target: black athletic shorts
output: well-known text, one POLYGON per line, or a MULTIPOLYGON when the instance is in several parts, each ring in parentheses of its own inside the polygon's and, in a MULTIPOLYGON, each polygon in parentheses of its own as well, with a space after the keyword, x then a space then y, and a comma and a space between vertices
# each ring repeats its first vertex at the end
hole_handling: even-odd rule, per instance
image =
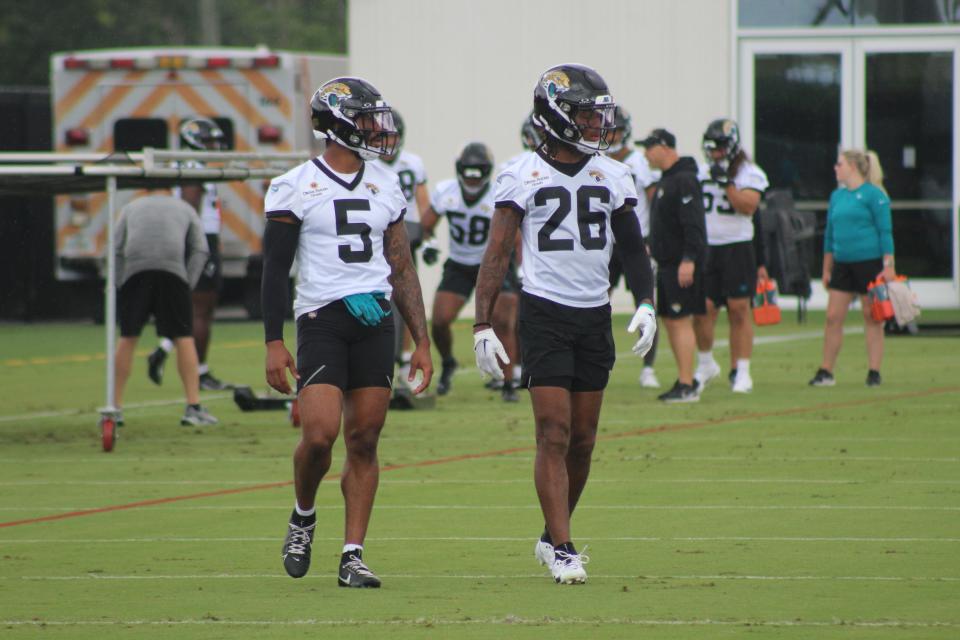
POLYGON ((657 291, 657 314, 666 318, 676 318, 688 316, 692 314, 704 314, 706 310, 702 271, 703 261, 696 263, 693 283, 688 287, 681 287, 678 278, 678 265, 672 264, 660 264, 656 273, 657 291))
POLYGON ((179 277, 166 271, 152 270, 137 273, 127 280, 119 290, 118 315, 122 337, 138 337, 151 316, 155 317, 157 335, 173 339, 192 336, 192 303, 189 285, 179 277))
MULTIPOLYGON (((456 294, 465 298, 469 298, 475 287, 480 265, 465 265, 448 258, 444 263, 442 277, 437 291, 444 291, 456 294)), ((501 287, 501 293, 515 293, 519 290, 515 267, 511 262, 501 287)))
POLYGON ((195 286, 194 290, 198 292, 219 292, 222 286, 223 277, 222 274, 222 263, 220 249, 219 234, 206 234, 207 241, 209 249, 209 255, 204 267, 200 278, 195 286))
MULTIPOLYGON (((384 318, 376 328, 363 325, 347 309, 341 300, 302 315, 297 320, 297 366, 300 377, 298 391, 311 384, 330 384, 344 391, 366 387, 392 387, 394 367, 394 323, 390 317, 384 318)), ((385 300, 379 300, 382 309, 390 310, 390 303, 385 300)))
POLYGON ((561 387, 574 392, 599 391, 606 388, 616 355, 611 325, 611 308, 609 304, 592 308, 577 308, 564 305, 527 293, 520 293, 519 330, 522 359, 522 385, 526 387, 547 386, 561 387))
POLYGON ((725 305, 727 298, 752 298, 756 290, 757 274, 757 267, 753 241, 730 243, 731 244, 709 246, 704 269, 704 288, 706 296, 718 307, 725 305))
POLYGON ((853 293, 866 294, 868 285, 882 272, 883 268, 882 258, 878 258, 855 262, 835 262, 831 274, 828 288, 840 291, 853 293))

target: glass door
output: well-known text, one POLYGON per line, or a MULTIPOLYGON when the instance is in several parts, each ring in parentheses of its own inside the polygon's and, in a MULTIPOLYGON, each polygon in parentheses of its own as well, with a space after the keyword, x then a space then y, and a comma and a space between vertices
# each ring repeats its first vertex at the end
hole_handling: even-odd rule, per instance
MULTIPOLYGON (((740 41, 738 109, 745 145, 768 174, 772 188, 786 188, 792 192, 798 208, 816 212, 820 231, 813 273, 819 273, 827 200, 835 185, 832 168, 838 148, 866 147, 877 151, 885 172, 885 185, 891 197, 898 270, 914 278, 922 299, 933 305, 960 303, 960 234, 957 215, 960 210, 960 141, 958 108, 960 44, 956 39, 887 37, 820 37, 789 40, 762 38, 740 41)), ((815 305, 824 292, 815 287, 815 305)))

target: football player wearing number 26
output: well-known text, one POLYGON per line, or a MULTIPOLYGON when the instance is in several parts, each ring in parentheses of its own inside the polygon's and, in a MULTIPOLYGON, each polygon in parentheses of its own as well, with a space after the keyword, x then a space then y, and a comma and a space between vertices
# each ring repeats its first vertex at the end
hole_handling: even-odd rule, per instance
POLYGON ((274 179, 265 197, 264 262, 262 292, 266 348, 266 379, 280 393, 291 393, 288 371, 296 381, 303 433, 294 453, 295 508, 291 516, 282 552, 285 570, 294 579, 307 574, 316 523, 315 498, 319 483, 331 466, 331 449, 339 434, 342 417, 346 456, 340 482, 345 504, 345 537, 337 584, 346 587, 380 587, 380 581, 364 562, 362 552, 379 476, 377 446, 389 402, 393 375, 394 323, 389 318, 391 297, 412 332, 416 347, 411 360, 410 383, 419 370, 424 375, 417 394, 430 384, 432 368, 421 289, 412 262, 404 221, 406 202, 396 175, 368 160, 390 153, 398 141, 390 107, 372 85, 358 78, 336 78, 321 86, 311 100, 314 134, 328 139, 324 153, 274 179), (297 328, 297 363, 283 343, 283 322, 288 303, 287 279, 295 256, 299 266, 294 306, 297 328))
POLYGON ((614 100, 600 74, 588 67, 568 63, 547 70, 534 87, 534 122, 546 132, 546 144, 511 163, 497 176, 495 195, 496 205, 489 241, 477 278, 474 342, 478 368, 495 378, 503 375, 501 365, 510 362, 491 324, 493 309, 506 271, 518 227, 522 237, 523 254, 519 328, 523 365, 522 386, 530 390, 536 429, 535 483, 546 526, 534 549, 537 560, 549 566, 557 584, 576 584, 586 582, 585 556, 578 554, 572 542, 570 519, 587 481, 603 395, 615 357, 608 292, 610 255, 614 238, 623 250, 625 274, 630 288, 642 301, 627 329, 641 334, 632 350, 641 357, 649 350, 657 327, 652 303, 653 275, 634 208, 639 198, 628 167, 599 153, 608 148, 614 127, 614 100))

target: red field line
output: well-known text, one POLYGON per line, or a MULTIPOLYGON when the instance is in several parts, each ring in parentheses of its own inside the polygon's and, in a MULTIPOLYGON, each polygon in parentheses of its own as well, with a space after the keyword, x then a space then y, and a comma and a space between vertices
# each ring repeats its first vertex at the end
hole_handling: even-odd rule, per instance
MULTIPOLYGON (((959 386, 937 388, 845 402, 829 403, 764 412, 755 412, 696 422, 668 424, 597 436, 599 440, 611 440, 652 434, 703 428, 765 418, 804 414, 818 411, 857 407, 876 403, 960 392, 959 386)), ((4 522, 0 522, 0 528, 10 527, 132 509, 189 500, 237 494, 289 486, 293 482, 288 480, 242 487, 174 496, 62 513, 33 518, 4 522)), ((386 465, 380 470, 387 471, 423 467, 499 456, 535 450, 535 444, 509 448, 457 455, 402 464, 386 465)), ((338 479, 340 474, 328 474, 324 480, 338 479)))

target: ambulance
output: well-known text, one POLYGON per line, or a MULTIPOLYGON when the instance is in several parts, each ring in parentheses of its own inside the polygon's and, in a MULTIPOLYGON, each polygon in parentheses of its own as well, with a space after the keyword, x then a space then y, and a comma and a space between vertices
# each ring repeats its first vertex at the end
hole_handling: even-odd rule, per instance
MULTIPOLYGON (((316 88, 329 78, 347 74, 347 56, 316 55, 256 48, 147 48, 82 51, 53 54, 51 61, 54 150, 65 153, 91 153, 136 152, 148 147, 178 151, 180 122, 193 116, 206 116, 217 122, 225 134, 230 150, 249 153, 316 152, 319 148, 312 134, 309 101, 316 88)), ((57 196, 55 204, 56 275, 61 281, 102 277, 106 226, 107 197, 105 193, 57 196)), ((262 208, 265 184, 251 181, 223 183, 219 186, 223 272, 227 279, 246 275, 248 258, 260 255, 263 220, 262 208)), ((122 190, 118 196, 118 209, 138 194, 122 190)))

